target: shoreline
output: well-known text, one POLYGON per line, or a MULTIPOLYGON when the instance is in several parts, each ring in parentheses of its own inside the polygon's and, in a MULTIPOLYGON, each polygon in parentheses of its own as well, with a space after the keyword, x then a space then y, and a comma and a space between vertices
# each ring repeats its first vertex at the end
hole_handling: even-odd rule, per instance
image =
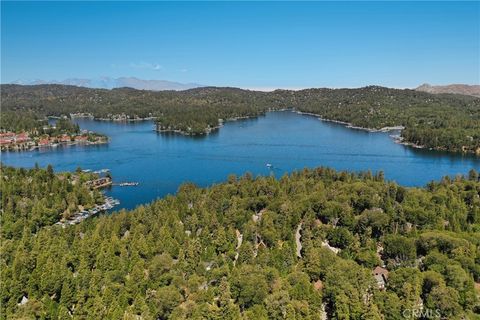
MULTIPOLYGON (((179 134, 185 136, 205 136, 223 127, 226 122, 231 122, 250 119, 257 118, 262 115, 253 115, 249 116, 241 116, 224 119, 218 119, 219 124, 217 126, 205 128, 203 132, 191 133, 184 131, 180 129, 158 129, 158 127, 156 124, 154 131, 160 133, 172 133, 179 134)), ((269 110, 272 111, 285 111, 283 110, 269 110)))
POLYGON ((401 136, 401 131, 406 128, 403 126, 388 126, 378 129, 367 128, 363 127, 355 126, 350 123, 343 121, 323 118, 316 114, 307 112, 303 112, 298 110, 293 110, 293 112, 303 115, 312 116, 322 121, 331 122, 338 124, 343 125, 347 128, 352 129, 366 131, 372 133, 386 133, 394 131, 399 131, 399 135, 388 135, 397 144, 418 149, 456 154, 480 156, 480 153, 475 151, 453 151, 440 148, 433 148, 411 142, 405 141, 405 138, 401 136))
POLYGON ((351 123, 343 121, 331 119, 324 118, 317 114, 295 110, 292 111, 296 113, 303 115, 313 116, 322 121, 331 122, 344 125, 346 127, 352 129, 360 130, 374 133, 379 132, 385 132, 383 133, 394 131, 400 131, 404 129, 405 129, 405 127, 400 125, 396 126, 388 126, 378 129, 355 126, 351 123))
POLYGON ((102 145, 110 143, 108 138, 104 141, 98 141, 94 142, 86 141, 61 142, 45 145, 40 145, 32 146, 28 148, 3 149, 2 148, 1 152, 26 152, 44 149, 54 149, 59 147, 72 146, 83 145, 87 146, 96 145, 102 145))
MULTIPOLYGON (((89 113, 69 113, 71 120, 76 119, 89 119, 97 121, 107 121, 122 122, 120 121, 128 122, 145 121, 154 120, 157 118, 152 116, 143 118, 139 117, 130 118, 129 116, 122 114, 114 115, 113 114, 111 118, 107 118, 95 117, 93 114, 89 113)), ((54 116, 48 116, 48 118, 56 119, 60 119, 62 117, 54 116)))
MULTIPOLYGON (((131 118, 121 119, 103 118, 99 118, 93 117, 90 119, 97 121, 103 121, 122 122, 138 122, 147 121, 151 121, 156 119, 156 117, 138 118, 131 118)), ((88 117, 83 117, 86 118, 88 117)))
POLYGON ((190 137, 197 136, 205 136, 223 127, 223 124, 214 127, 206 128, 204 132, 189 132, 178 129, 157 129, 157 125, 156 127, 153 131, 157 132, 158 133, 165 133, 178 134, 184 136, 192 136, 190 137))
POLYGON ((97 204, 91 209, 79 211, 74 213, 71 217, 67 219, 63 219, 55 223, 54 225, 60 226, 63 228, 67 228, 65 227, 78 224, 81 222, 102 212, 106 212, 112 209, 116 206, 120 204, 120 201, 111 197, 104 197, 104 200, 102 204, 97 204))
MULTIPOLYGON (((395 143, 417 149, 422 149, 443 152, 469 154, 480 156, 478 152, 469 150, 465 151, 452 151, 439 148, 430 148, 426 146, 416 144, 412 142, 405 141, 401 135, 401 131, 405 129, 405 126, 400 125, 394 126, 386 126, 378 129, 356 126, 351 123, 344 121, 324 118, 320 115, 310 112, 305 112, 292 108, 284 108, 280 109, 270 108, 261 114, 233 117, 225 119, 219 119, 219 125, 205 128, 203 132, 190 132, 179 129, 158 129, 156 122, 153 131, 160 133, 166 133, 179 134, 183 136, 198 137, 207 135, 223 127, 225 122, 257 118, 267 112, 277 112, 290 111, 300 115, 313 116, 319 120, 343 125, 347 128, 351 129, 364 131, 372 133, 387 133, 396 131, 400 131, 400 135, 394 136, 390 136, 395 143)), ((96 121, 128 122, 147 121, 154 121, 157 117, 119 119, 105 118, 96 118, 89 114, 70 114, 78 118, 90 118, 96 121)))

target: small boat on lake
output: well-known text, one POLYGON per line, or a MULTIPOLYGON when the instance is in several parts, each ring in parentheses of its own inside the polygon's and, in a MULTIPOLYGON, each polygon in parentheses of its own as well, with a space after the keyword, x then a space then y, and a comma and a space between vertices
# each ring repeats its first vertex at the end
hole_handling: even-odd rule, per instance
POLYGON ((96 174, 107 173, 111 171, 108 169, 101 169, 93 172, 96 174))

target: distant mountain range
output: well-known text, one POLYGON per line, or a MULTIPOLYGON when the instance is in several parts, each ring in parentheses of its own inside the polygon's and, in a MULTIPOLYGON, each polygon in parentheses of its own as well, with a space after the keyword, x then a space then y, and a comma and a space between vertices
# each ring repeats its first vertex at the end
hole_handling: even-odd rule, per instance
POLYGON ((115 88, 128 87, 141 90, 163 91, 166 90, 184 90, 201 87, 205 86, 194 83, 182 83, 163 80, 145 80, 134 77, 122 77, 118 78, 100 77, 101 78, 89 79, 70 78, 61 81, 53 80, 49 81, 36 79, 37 80, 18 80, 11 83, 14 84, 28 85, 51 84, 56 84, 71 85, 92 88, 96 88, 111 89, 115 88))
POLYGON ((430 93, 436 94, 443 93, 458 94, 475 96, 480 98, 480 85, 475 85, 455 84, 438 86, 434 86, 427 84, 423 84, 414 90, 430 93))
MULTIPOLYGON (((71 78, 60 81, 54 80, 43 80, 39 79, 31 80, 19 80, 12 82, 12 84, 27 85, 55 84, 68 85, 91 88, 110 89, 128 87, 140 90, 162 91, 169 90, 179 91, 202 87, 207 87, 205 85, 194 83, 182 83, 164 80, 145 80, 134 77, 120 77, 118 78, 104 77, 88 79, 71 78)), ((459 94, 480 97, 480 85, 451 84, 449 85, 438 85, 422 84, 414 90, 435 94, 445 93, 454 94, 459 94)))

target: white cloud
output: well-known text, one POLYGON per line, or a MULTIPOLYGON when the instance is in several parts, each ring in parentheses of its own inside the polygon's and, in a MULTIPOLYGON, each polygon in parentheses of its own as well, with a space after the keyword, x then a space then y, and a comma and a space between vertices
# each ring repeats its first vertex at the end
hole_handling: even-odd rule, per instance
POLYGON ((137 63, 131 63, 130 66, 131 68, 140 69, 148 69, 156 71, 163 69, 163 68, 164 67, 157 63, 144 62, 141 62, 137 63))

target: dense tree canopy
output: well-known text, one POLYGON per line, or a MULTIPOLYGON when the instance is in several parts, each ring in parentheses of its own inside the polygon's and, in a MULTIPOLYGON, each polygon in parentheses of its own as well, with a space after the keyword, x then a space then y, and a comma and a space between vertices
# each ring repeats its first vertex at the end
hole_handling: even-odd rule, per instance
POLYGON ((99 177, 92 173, 84 173, 79 169, 74 174, 70 173, 54 174, 52 166, 48 166, 46 170, 38 168, 32 169, 16 168, 1 166, 2 175, 0 181, 2 201, 1 224, 2 238, 20 239, 25 230, 35 233, 42 227, 52 225, 63 218, 67 218, 81 208, 88 209, 103 201, 103 195, 96 190, 91 190, 83 183, 99 177))
POLYGON ((166 91, 158 92, 123 88, 110 90, 85 88, 60 85, 40 85, 34 86, 2 85, 1 89, 2 111, 34 113, 37 117, 49 115, 67 115, 71 113, 91 113, 95 118, 109 119, 131 119, 155 117, 158 124, 158 130, 175 131, 190 135, 207 133, 221 125, 222 121, 234 118, 257 116, 267 111, 288 108, 317 115, 325 119, 340 121, 364 128, 379 129, 389 126, 404 126, 402 133, 403 142, 434 149, 461 152, 480 152, 480 99, 469 96, 442 94, 437 95, 411 90, 402 90, 373 86, 356 89, 309 89, 297 91, 279 90, 272 92, 262 92, 228 88, 207 87, 181 91, 166 91))
POLYGON ((278 179, 272 177, 230 176, 227 182, 203 189, 191 184, 183 184, 176 194, 135 209, 89 219, 77 225, 65 228, 49 226, 70 203, 67 199, 77 197, 72 203, 89 205, 95 200, 64 179, 70 174, 54 174, 51 168, 26 170, 2 167, 1 282, 1 317, 11 319, 284 319, 321 319, 324 313, 336 319, 403 319, 404 310, 418 309, 420 305, 437 310, 444 319, 474 318, 480 311, 474 284, 480 280, 480 185, 477 172, 472 171, 468 177, 446 178, 422 188, 406 188, 384 180, 382 174, 338 172, 324 168, 300 171, 278 179), (378 288, 371 269, 384 263, 390 272, 385 291, 378 288), (297 256, 296 231, 300 229, 301 257, 297 256))
POLYGON ((34 135, 40 135, 45 134, 51 136, 58 136, 64 134, 78 134, 80 131, 79 125, 72 123, 68 118, 61 118, 56 121, 54 125, 50 125, 45 117, 42 117, 30 111, 26 112, 15 112, 7 111, 2 113, 0 120, 0 131, 23 132, 28 132, 34 135))

